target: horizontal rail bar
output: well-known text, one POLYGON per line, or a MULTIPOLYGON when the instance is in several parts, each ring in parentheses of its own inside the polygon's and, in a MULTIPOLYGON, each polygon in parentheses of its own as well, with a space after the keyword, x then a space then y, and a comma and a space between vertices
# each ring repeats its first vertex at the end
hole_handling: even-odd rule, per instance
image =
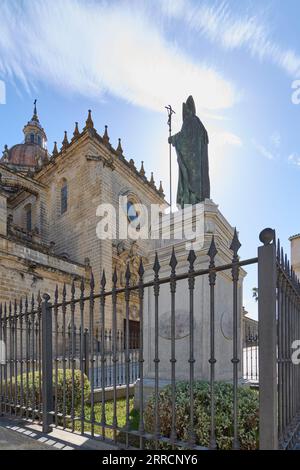
MULTIPOLYGON (((233 263, 229 263, 224 265, 218 266, 212 269, 204 269, 196 270, 192 273, 175 274, 175 278, 176 282, 178 281, 196 277, 209 274, 211 272, 220 272, 232 269, 233 263)), ((88 301, 92 298, 88 295, 82 298, 78 298, 73 300, 52 304, 48 307, 53 308, 58 308, 63 306, 67 306, 78 303, 88 301)), ((137 291, 141 287, 137 284, 135 285, 122 288, 117 288, 115 291, 116 294, 121 294, 130 291, 137 291)), ((258 258, 257 257, 237 262, 237 266, 241 267, 258 263, 258 258)), ((107 297, 112 296, 113 292, 112 290, 103 293, 93 294, 92 299, 99 299, 103 297, 107 297)), ((23 318, 27 315, 23 312, 22 314, 12 315, 8 315, 5 319, 3 316, 2 321, 6 321, 13 320, 23 317, 23 318)), ((165 284, 170 282, 171 277, 169 276, 159 279, 159 285, 165 284)), ((150 281, 143 284, 143 288, 154 287, 154 281, 150 281)), ((27 312, 29 316, 39 314, 41 310, 35 310, 27 312)))
MULTIPOLYGON (((232 269, 233 263, 229 263, 229 264, 218 266, 212 269, 207 268, 207 269, 196 270, 192 273, 175 274, 174 277, 176 281, 178 281, 196 277, 203 275, 209 274, 211 272, 219 272, 228 270, 232 269)), ((125 291, 131 291, 138 290, 140 286, 138 284, 122 288, 118 288, 114 291, 117 294, 125 293, 125 291)), ((253 258, 238 262, 237 265, 240 267, 258 263, 258 257, 253 258)), ((108 297, 112 295, 113 291, 106 291, 106 292, 92 295, 94 299, 96 299, 104 297, 108 297)), ((158 280, 159 285, 165 284, 170 282, 172 276, 167 276, 158 280)), ((87 301, 91 298, 89 295, 82 298, 75 299, 73 302, 78 303, 81 301, 87 301)), ((154 281, 150 281, 143 284, 143 288, 154 287, 154 281)), ((60 307, 63 305, 68 305, 72 303, 71 301, 66 301, 68 302, 62 303, 62 302, 55 304, 56 307, 60 307)), ((51 306, 54 307, 54 305, 51 306)))

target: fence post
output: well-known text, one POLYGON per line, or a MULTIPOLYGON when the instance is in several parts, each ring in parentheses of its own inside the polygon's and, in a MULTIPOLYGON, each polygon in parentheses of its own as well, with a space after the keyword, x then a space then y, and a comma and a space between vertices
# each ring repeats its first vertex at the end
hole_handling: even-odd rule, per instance
POLYGON ((278 449, 278 418, 277 389, 277 333, 276 310, 276 294, 277 278, 276 255, 275 232, 273 229, 264 229, 260 234, 260 241, 264 244, 258 248, 258 301, 259 357, 259 448, 265 450, 272 450, 278 449))
POLYGON ((53 395, 52 372, 52 315, 51 304, 49 303, 50 297, 46 292, 43 296, 44 301, 42 303, 42 392, 43 414, 43 421, 42 426, 43 432, 48 433, 52 431, 51 424, 53 420, 49 412, 53 411, 53 395))

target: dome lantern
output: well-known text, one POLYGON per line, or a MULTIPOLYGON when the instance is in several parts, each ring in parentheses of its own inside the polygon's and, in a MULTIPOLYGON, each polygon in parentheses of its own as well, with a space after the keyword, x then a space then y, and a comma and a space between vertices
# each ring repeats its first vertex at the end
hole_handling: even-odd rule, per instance
POLYGON ((45 149, 46 147, 47 137, 45 132, 39 121, 37 110, 37 105, 36 107, 37 100, 34 100, 34 106, 33 115, 30 121, 25 125, 23 130, 24 136, 24 142, 30 144, 36 144, 45 149))

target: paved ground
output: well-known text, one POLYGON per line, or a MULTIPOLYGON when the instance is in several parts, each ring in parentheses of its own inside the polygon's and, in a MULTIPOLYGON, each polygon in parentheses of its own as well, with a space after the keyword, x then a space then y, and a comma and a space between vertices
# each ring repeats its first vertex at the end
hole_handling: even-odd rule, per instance
POLYGON ((54 428, 51 433, 47 434, 42 433, 40 425, 34 424, 23 420, 4 417, 0 417, 0 450, 76 450, 101 450, 116 449, 116 447, 109 444, 98 439, 91 439, 89 435, 82 435, 54 428))
MULTIPOLYGON (((50 446, 43 444, 31 437, 23 433, 18 432, 10 429, 5 426, 1 425, 0 421, 0 450, 49 450, 53 449, 50 446)), ((29 431, 28 431, 29 434, 35 434, 29 431)))

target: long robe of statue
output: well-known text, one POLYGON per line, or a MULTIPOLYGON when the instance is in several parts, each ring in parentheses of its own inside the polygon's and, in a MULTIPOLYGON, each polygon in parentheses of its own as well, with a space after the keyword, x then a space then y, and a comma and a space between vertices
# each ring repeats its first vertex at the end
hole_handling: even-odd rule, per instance
POLYGON ((177 159, 179 167, 179 175, 177 193, 177 203, 182 209, 185 204, 196 204, 205 200, 205 198, 210 198, 210 186, 208 156, 208 135, 206 130, 200 119, 196 115, 195 103, 192 96, 189 96, 185 104, 183 102, 183 124, 180 132, 169 138, 169 142, 175 147, 177 155, 177 159))

